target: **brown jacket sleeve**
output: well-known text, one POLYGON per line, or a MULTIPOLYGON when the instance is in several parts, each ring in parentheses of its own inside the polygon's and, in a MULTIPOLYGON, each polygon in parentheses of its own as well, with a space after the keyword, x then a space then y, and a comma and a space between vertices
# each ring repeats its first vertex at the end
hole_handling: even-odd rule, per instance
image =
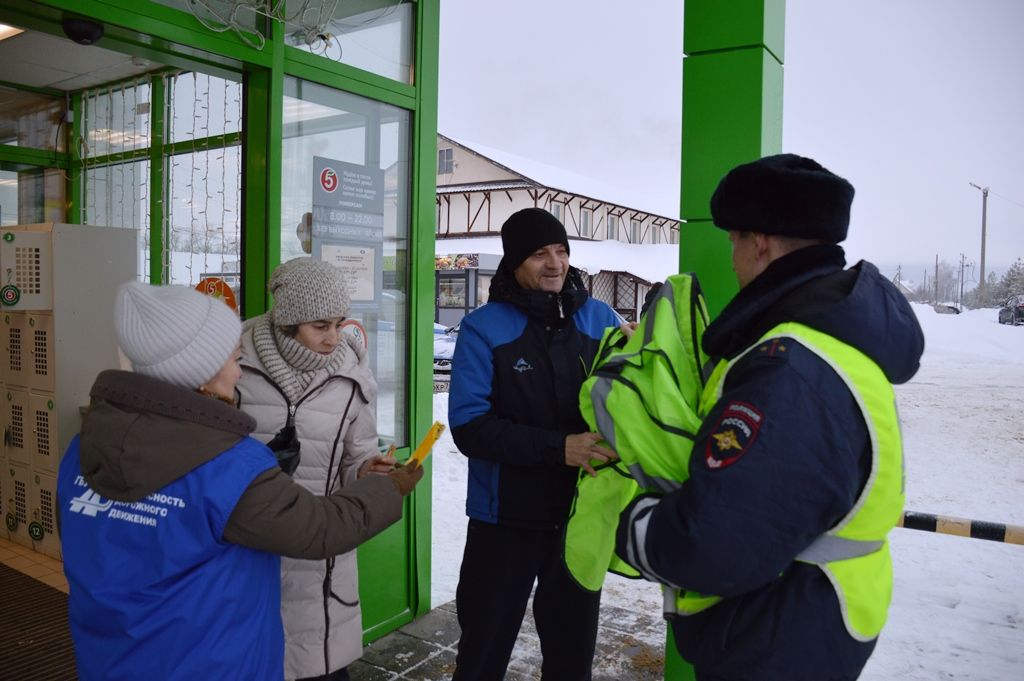
POLYGON ((371 474, 346 485, 329 496, 316 496, 296 483, 276 466, 257 477, 245 491, 230 516, 223 535, 226 541, 259 550, 299 559, 321 559, 348 552, 400 519, 402 514, 403 498, 393 482, 386 476, 371 474))

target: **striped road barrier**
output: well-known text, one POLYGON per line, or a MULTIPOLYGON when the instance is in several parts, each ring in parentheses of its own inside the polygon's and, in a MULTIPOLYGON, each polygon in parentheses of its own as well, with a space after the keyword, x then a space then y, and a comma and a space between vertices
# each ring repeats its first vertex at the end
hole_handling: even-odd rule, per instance
POLYGON ((908 511, 905 510, 897 526, 912 529, 1013 544, 1024 545, 1024 527, 1013 525, 908 511))

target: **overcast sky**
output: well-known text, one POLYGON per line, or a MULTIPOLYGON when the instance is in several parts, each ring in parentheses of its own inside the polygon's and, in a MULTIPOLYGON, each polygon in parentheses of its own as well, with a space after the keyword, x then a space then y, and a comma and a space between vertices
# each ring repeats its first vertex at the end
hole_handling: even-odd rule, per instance
MULTIPOLYGON (((890 270, 902 263, 906 276, 916 279, 935 257, 957 264, 961 252, 976 264, 980 257, 981 193, 968 183, 989 186, 987 270, 1001 270, 1024 254, 1024 0, 787 0, 783 151, 811 156, 856 186, 851 236, 846 245, 851 260, 867 258, 890 270)), ((641 208, 678 205, 683 0, 650 0, 628 4, 606 0, 523 0, 515 5, 467 0, 444 0, 441 11, 439 129, 457 139, 475 141, 625 187, 641 208)))

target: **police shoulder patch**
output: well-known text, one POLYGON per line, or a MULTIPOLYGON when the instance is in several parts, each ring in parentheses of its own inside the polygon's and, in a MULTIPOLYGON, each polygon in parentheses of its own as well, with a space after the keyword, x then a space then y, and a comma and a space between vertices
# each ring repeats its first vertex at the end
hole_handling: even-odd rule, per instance
POLYGON ((717 422, 708 435, 705 456, 705 461, 708 468, 714 470, 728 467, 741 458, 752 446, 765 419, 761 411, 749 404, 733 401, 728 404, 722 412, 717 422))

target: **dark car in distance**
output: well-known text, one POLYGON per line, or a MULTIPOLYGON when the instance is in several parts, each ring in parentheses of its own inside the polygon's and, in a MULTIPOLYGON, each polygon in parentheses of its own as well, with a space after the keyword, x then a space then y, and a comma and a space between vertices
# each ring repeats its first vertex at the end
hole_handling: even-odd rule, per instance
POLYGON ((1008 324, 1015 325, 1024 324, 1024 295, 1017 295, 1010 297, 999 311, 998 316, 998 320, 1000 324, 1008 324))

